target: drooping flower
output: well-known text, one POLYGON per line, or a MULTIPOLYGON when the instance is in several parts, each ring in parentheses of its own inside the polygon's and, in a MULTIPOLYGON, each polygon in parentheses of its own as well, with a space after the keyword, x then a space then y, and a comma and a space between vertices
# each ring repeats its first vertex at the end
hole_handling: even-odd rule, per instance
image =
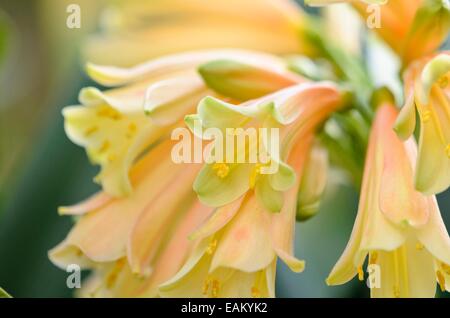
POLYGON ((263 78, 257 75, 253 84, 245 72, 237 74, 236 79, 245 78, 246 88, 261 86, 274 90, 294 84, 297 79, 290 74, 278 58, 269 55, 239 50, 215 50, 170 56, 146 63, 130 69, 89 65, 88 73, 101 84, 121 87, 103 92, 95 88, 84 89, 80 95, 81 106, 72 106, 64 109, 66 132, 73 141, 85 147, 91 160, 103 168, 97 178, 103 186, 103 191, 76 206, 60 208, 60 213, 79 216, 77 222, 65 240, 50 252, 50 259, 61 268, 73 263, 94 270, 92 277, 80 293, 85 296, 113 297, 158 296, 157 286, 168 279, 178 271, 193 247, 193 242, 187 238, 211 213, 212 209, 201 204, 191 186, 202 165, 197 164, 178 164, 173 161, 172 152, 175 142, 169 139, 173 129, 184 126, 183 117, 193 111, 201 97, 207 95, 219 96, 209 89, 197 71, 201 64, 219 59, 233 60, 253 75, 264 74, 263 78))
MULTIPOLYGON (((251 190, 239 199, 222 207, 218 208, 202 227, 192 235, 192 239, 198 240, 197 246, 189 259, 178 273, 171 279, 160 286, 161 295, 165 297, 247 297, 275 297, 275 278, 277 257, 281 258, 294 272, 301 272, 304 268, 304 262, 295 258, 292 254, 292 245, 294 232, 297 195, 299 181, 285 195, 285 202, 279 214, 269 213, 257 199, 251 190)), ((296 145, 289 156, 288 162, 301 177, 304 162, 310 145, 311 138, 305 137, 302 142, 296 145)))
MULTIPOLYGON (((247 139, 242 142, 232 143, 232 150, 235 155, 217 159, 214 148, 213 154, 198 176, 194 184, 194 189, 202 202, 210 206, 218 207, 236 200, 250 190, 255 190, 255 195, 268 211, 277 212, 281 210, 283 203, 283 193, 295 184, 295 171, 284 162, 286 156, 295 141, 310 133, 334 111, 342 107, 342 96, 332 84, 324 83, 309 83, 305 82, 284 89, 270 95, 251 101, 239 106, 227 103, 211 97, 204 98, 199 105, 197 114, 186 117, 186 122, 194 133, 202 135, 196 127, 196 122, 204 129, 218 129, 222 136, 229 137, 230 133, 229 129, 234 129, 231 134, 245 136, 246 131, 250 131, 255 134, 258 143, 253 143, 247 139), (256 160, 249 160, 253 154, 256 160), (275 128, 274 133, 270 130, 261 130, 275 128), (244 159, 240 160, 239 155, 244 159)), ((219 148, 227 146, 222 144, 219 148)))
POLYGON ((87 59, 96 63, 126 66, 134 65, 152 58, 184 51, 220 48, 236 48, 249 49, 278 54, 295 53, 305 53, 312 50, 303 36, 307 21, 300 7, 290 0, 230 0, 226 1, 216 0, 192 0, 188 1, 178 0, 128 0, 116 2, 105 10, 102 20, 102 32, 90 38, 83 49, 87 59))
MULTIPOLYGON (((275 270, 277 257, 281 258, 294 272, 301 272, 305 263, 292 256, 292 248, 297 206, 297 197, 305 165, 316 128, 329 114, 342 106, 342 96, 333 85, 325 83, 308 83, 304 82, 239 106, 232 105, 212 98, 203 99, 198 108, 198 114, 185 118, 188 124, 196 134, 200 134, 192 122, 199 121, 205 129, 214 127, 225 133, 227 128, 280 127, 280 139, 268 142, 265 149, 270 149, 269 142, 280 142, 279 154, 268 150, 270 160, 267 165, 235 162, 236 157, 230 162, 217 162, 205 165, 194 184, 194 188, 202 202, 218 208, 208 220, 192 237, 198 241, 197 248, 183 267, 174 277, 160 287, 162 296, 177 297, 274 297, 275 270), (261 169, 269 166, 275 159, 278 163, 278 169, 264 175, 261 169)), ((234 150, 248 154, 256 148, 246 144, 234 150)))
POLYGON ((418 190, 428 194, 435 194, 446 190, 450 185, 450 85, 450 56, 447 51, 436 56, 418 61, 409 67, 405 75, 405 95, 406 102, 396 123, 396 131, 401 138, 406 139, 412 135, 416 126, 416 108, 419 114, 421 122, 420 129, 419 152, 416 171, 415 185, 418 190))
POLYGON ((380 25, 373 28, 402 59, 406 65, 416 59, 432 53, 445 41, 450 29, 450 5, 448 0, 362 0, 358 1, 342 0, 310 0, 306 2, 311 5, 322 5, 334 3, 350 2, 363 18, 368 19, 374 19, 376 12, 368 8, 368 5, 379 5, 379 18, 380 25))
POLYGON ((348 245, 327 279, 328 285, 336 285, 346 283, 357 275, 362 281, 364 277, 363 265, 368 254, 368 265, 378 265, 380 282, 370 290, 372 297, 433 297, 436 293, 436 280, 442 290, 450 290, 450 240, 434 196, 427 196, 414 189, 413 180, 414 163, 416 155, 416 144, 412 138, 403 143, 391 129, 397 117, 397 112, 394 106, 386 103, 378 109, 371 133, 367 155, 358 213, 348 245))

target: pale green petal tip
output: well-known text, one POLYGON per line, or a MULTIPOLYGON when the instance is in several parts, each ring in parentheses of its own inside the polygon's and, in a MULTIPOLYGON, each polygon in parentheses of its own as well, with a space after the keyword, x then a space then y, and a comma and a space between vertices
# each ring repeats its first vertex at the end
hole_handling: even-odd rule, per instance
POLYGON ((407 140, 414 132, 416 125, 416 116, 415 103, 412 97, 412 100, 407 102, 407 104, 403 107, 398 116, 394 124, 393 128, 399 138, 403 140, 407 140))
POLYGON ((275 213, 279 213, 283 207, 284 201, 284 196, 283 192, 277 191, 272 188, 270 184, 268 176, 263 176, 256 184, 255 190, 255 194, 257 198, 266 209, 270 212, 275 213))
POLYGON ((424 68, 421 77, 421 88, 418 95, 420 102, 425 105, 428 104, 429 95, 432 87, 439 79, 450 71, 450 55, 445 54, 441 54, 429 61, 424 68))
POLYGON ((296 179, 296 174, 294 170, 288 165, 284 163, 280 162, 279 165, 278 170, 275 174, 269 175, 270 184, 273 189, 277 191, 286 191, 290 189, 295 183, 296 179))

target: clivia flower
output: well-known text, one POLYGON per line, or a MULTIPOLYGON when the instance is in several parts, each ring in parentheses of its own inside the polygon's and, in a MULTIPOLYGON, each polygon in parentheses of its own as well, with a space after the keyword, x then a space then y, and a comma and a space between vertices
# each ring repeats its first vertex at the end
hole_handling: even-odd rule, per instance
POLYGON ((360 280, 364 279, 363 265, 368 254, 368 265, 379 265, 380 277, 379 288, 371 288, 371 297, 434 297, 437 281, 442 291, 450 289, 450 238, 443 223, 435 196, 427 196, 414 189, 413 178, 416 153, 416 143, 411 139, 403 143, 389 127, 393 126, 398 113, 394 106, 385 103, 378 109, 371 133, 367 155, 358 213, 350 239, 344 252, 327 279, 329 285, 344 284, 357 275, 360 280))
POLYGON ((420 191, 429 194, 439 193, 446 190, 450 185, 450 83, 450 56, 448 52, 444 52, 433 57, 420 60, 411 65, 405 74, 405 88, 406 102, 396 123, 395 129, 401 138, 406 139, 412 135, 416 126, 416 108, 421 121, 420 129, 419 152, 415 181, 416 188, 420 191))
POLYGON ((207 87, 197 70, 201 64, 219 59, 231 59, 248 71, 235 74, 233 78, 245 84, 247 88, 259 92, 270 92, 295 83, 296 78, 286 70, 283 63, 277 58, 266 54, 240 50, 213 50, 175 55, 148 62, 130 69, 90 65, 87 72, 102 85, 119 87, 103 92, 95 88, 85 88, 80 94, 81 106, 70 106, 63 110, 67 135, 76 143, 85 147, 91 161, 101 166, 101 173, 95 178, 102 185, 103 190, 86 201, 74 206, 60 208, 60 214, 77 216, 76 224, 62 243, 50 251, 50 258, 58 266, 63 268, 69 264, 75 263, 94 270, 92 277, 80 294, 86 296, 113 297, 158 296, 158 284, 168 279, 178 271, 194 246, 188 237, 212 212, 212 208, 202 205, 191 187, 202 166, 198 164, 176 164, 171 157, 174 141, 170 139, 170 132, 177 127, 183 127, 183 116, 193 111, 199 100, 206 95, 220 96, 207 87))

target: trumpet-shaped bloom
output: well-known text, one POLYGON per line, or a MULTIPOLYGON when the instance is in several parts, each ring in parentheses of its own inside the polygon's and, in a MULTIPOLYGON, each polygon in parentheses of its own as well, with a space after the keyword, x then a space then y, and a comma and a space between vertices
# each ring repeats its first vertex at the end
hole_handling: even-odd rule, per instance
POLYGON ((395 129, 404 140, 413 134, 416 124, 416 108, 419 114, 421 122, 420 129, 419 154, 417 165, 415 183, 418 190, 428 194, 438 193, 446 190, 450 184, 450 104, 449 100, 450 92, 450 54, 442 53, 430 59, 428 58, 414 63, 405 74, 405 88, 406 102, 396 123, 395 129))
POLYGON ((371 133, 368 150, 358 213, 348 245, 327 279, 327 283, 331 285, 343 284, 357 275, 362 280, 364 276, 363 267, 364 261, 369 253, 368 265, 379 265, 380 275, 379 286, 373 286, 371 293, 372 297, 434 297, 437 281, 442 290, 450 290, 450 266, 450 239, 443 222, 434 196, 426 196, 414 189, 413 182, 414 163, 416 155, 416 143, 411 139, 404 144, 389 127, 393 126, 397 116, 396 108, 386 103, 378 109, 371 133))
POLYGON ((403 60, 406 65, 416 59, 432 53, 446 40, 450 27, 450 5, 448 0, 363 0, 359 1, 341 0, 309 0, 307 3, 311 5, 322 5, 341 2, 351 2, 357 11, 366 19, 372 19, 376 13, 372 10, 368 9, 367 5, 379 5, 380 11, 379 15, 380 25, 374 29, 403 60))
POLYGON ((97 63, 127 66, 134 65, 151 58, 183 51, 230 47, 235 48, 251 49, 278 54, 301 52, 308 52, 312 49, 302 37, 306 22, 301 8, 289 0, 230 0, 226 1, 216 0, 205 1, 201 0, 155 0, 149 1, 141 0, 119 1, 113 6, 109 6, 105 11, 102 27, 102 33, 89 39, 85 46, 84 50, 87 60, 97 63))
POLYGON ((236 200, 250 190, 255 190, 256 196, 266 209, 273 212, 279 212, 283 205, 283 192, 291 188, 295 183, 296 179, 295 172, 285 161, 290 150, 296 142, 302 143, 302 136, 313 134, 315 128, 333 112, 342 106, 342 96, 333 85, 326 83, 308 83, 304 82, 287 88, 261 98, 251 101, 239 106, 223 102, 209 96, 200 102, 197 114, 185 117, 189 127, 196 133, 195 123, 200 123, 204 129, 214 128, 222 132, 223 136, 229 135, 228 129, 247 129, 252 128, 260 135, 260 128, 278 128, 278 134, 267 133, 260 143, 264 147, 258 147, 249 142, 234 145, 234 153, 248 159, 253 154, 257 153, 257 161, 244 160, 238 161, 235 156, 228 160, 208 160, 213 162, 206 164, 198 176, 194 184, 194 189, 197 193, 201 201, 210 206, 218 207, 236 200))
POLYGON ((239 50, 214 50, 181 54, 162 58, 127 69, 107 66, 88 65, 87 71, 91 77, 102 85, 115 87, 104 92, 92 87, 86 88, 81 91, 79 98, 82 105, 66 107, 63 111, 66 133, 72 141, 81 146, 85 147, 91 161, 101 166, 101 172, 96 178, 106 192, 116 196, 131 194, 131 186, 128 176, 129 170, 136 160, 150 147, 159 141, 169 137, 173 127, 183 126, 183 117, 194 110, 197 103, 204 96, 214 94, 206 85, 196 70, 201 64, 219 59, 230 59, 251 66, 252 70, 263 69, 266 74, 265 81, 270 83, 272 74, 275 82, 286 76, 286 81, 280 84, 287 86, 292 83, 282 62, 275 57, 261 53, 239 50))
MULTIPOLYGON (((274 297, 276 262, 278 256, 294 271, 301 272, 304 268, 304 262, 295 258, 292 254, 292 246, 295 224, 296 201, 299 181, 285 194, 285 203, 280 213, 274 214, 267 211, 251 190, 241 198, 218 209, 190 238, 198 242, 194 251, 189 259, 178 273, 171 279, 160 286, 161 296, 175 297, 274 297)), ((311 138, 306 136, 303 142, 296 145, 289 155, 288 164, 301 176, 304 164, 310 146, 311 138)))

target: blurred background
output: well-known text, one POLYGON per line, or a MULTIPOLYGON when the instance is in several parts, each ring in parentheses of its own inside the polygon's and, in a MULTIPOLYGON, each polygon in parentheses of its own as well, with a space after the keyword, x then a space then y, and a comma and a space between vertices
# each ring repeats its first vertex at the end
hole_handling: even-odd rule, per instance
MULTIPOLYGON (((89 35, 98 32, 100 12, 109 1, 78 0, 74 1, 58 0, 14 1, 0 0, 0 285, 14 297, 71 297, 74 292, 66 287, 66 273, 53 266, 48 259, 47 252, 64 238, 71 226, 72 218, 57 216, 57 206, 72 204, 92 194, 98 187, 91 181, 98 169, 90 165, 83 149, 71 143, 64 133, 61 109, 65 106, 77 103, 78 91, 85 86, 94 85, 85 75, 83 53, 81 47, 89 35), (66 27, 67 6, 73 2, 80 6, 82 15, 81 28, 70 29, 66 27)), ((355 280, 341 287, 327 287, 324 280, 345 247, 351 231, 357 208, 357 191, 350 185, 333 176, 319 214, 308 222, 297 224, 296 255, 308 263, 303 274, 293 274, 282 264, 278 265, 277 297, 367 297, 369 293, 365 285, 355 280)), ((439 197, 440 207, 448 228, 450 224, 450 193, 448 191, 439 197)))

